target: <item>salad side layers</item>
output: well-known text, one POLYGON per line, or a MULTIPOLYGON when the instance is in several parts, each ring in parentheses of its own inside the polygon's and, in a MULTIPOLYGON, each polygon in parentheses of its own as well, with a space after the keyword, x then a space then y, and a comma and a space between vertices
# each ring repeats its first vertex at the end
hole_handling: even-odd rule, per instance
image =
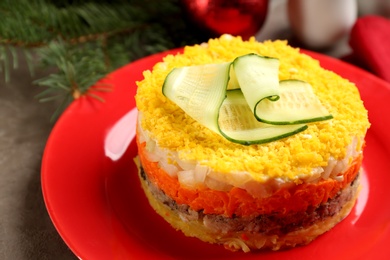
POLYGON ((150 71, 145 71, 143 80, 138 83, 136 102, 139 113, 137 129, 138 156, 136 160, 139 167, 141 184, 153 208, 174 227, 188 236, 194 236, 206 242, 224 245, 227 249, 248 251, 267 248, 275 250, 307 244, 319 235, 329 230, 349 213, 357 198, 365 135, 369 125, 368 116, 355 85, 332 72, 322 69, 319 62, 291 47, 284 41, 268 41, 260 43, 253 38, 247 41, 227 34, 203 44, 185 47, 184 52, 167 56, 150 71), (247 57, 268 57, 279 62, 276 71, 272 68, 272 82, 278 83, 282 91, 268 95, 269 99, 257 103, 254 91, 261 80, 256 79, 253 87, 247 71, 260 66, 248 61, 247 57), (223 92, 193 92, 206 81, 198 73, 217 75, 217 80, 206 84, 208 88, 219 87, 223 92), (253 125, 257 126, 270 128, 265 132, 272 135, 264 139, 255 131, 239 132, 253 125), (244 63, 236 66, 238 75, 233 75, 231 69, 238 57, 244 57, 244 63), (298 128, 286 135, 274 133, 285 126, 298 128), (188 86, 182 87, 194 67, 203 69, 196 71, 188 86), (218 74, 209 73, 208 66, 219 67, 218 74), (245 111, 235 105, 248 103, 245 111), (246 123, 248 118, 254 119, 256 123, 246 123), (289 94, 283 98, 283 94, 286 89, 289 94), (223 128, 228 120, 228 130, 223 128), (225 117, 229 118, 224 121, 217 121, 225 117), (273 103, 261 105, 265 101, 273 103), (201 103, 202 96, 207 96, 201 103))

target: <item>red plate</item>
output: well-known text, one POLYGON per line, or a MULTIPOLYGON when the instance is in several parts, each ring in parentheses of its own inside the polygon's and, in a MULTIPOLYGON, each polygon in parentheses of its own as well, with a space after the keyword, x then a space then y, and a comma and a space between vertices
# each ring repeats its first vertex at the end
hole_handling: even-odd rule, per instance
POLYGON ((372 126, 367 134, 364 164, 365 172, 363 178, 364 188, 352 213, 337 226, 307 246, 279 252, 246 253, 232 253, 219 246, 206 244, 194 238, 188 238, 173 229, 151 210, 140 186, 136 168, 132 160, 136 153, 136 146, 133 140, 136 114, 134 96, 136 90, 135 81, 142 79, 142 71, 149 68, 167 54, 179 52, 174 50, 148 57, 128 65, 110 74, 103 82, 112 85, 114 91, 107 93, 97 93, 106 100, 102 102, 88 97, 83 97, 72 103, 57 122, 47 142, 42 165, 42 185, 45 202, 52 221, 63 239, 75 254, 82 259, 314 259, 390 259, 390 195, 388 165, 390 158, 390 116, 388 110, 390 99, 390 85, 365 71, 335 59, 312 52, 305 52, 321 61, 322 66, 334 71, 356 83, 367 108, 372 126))

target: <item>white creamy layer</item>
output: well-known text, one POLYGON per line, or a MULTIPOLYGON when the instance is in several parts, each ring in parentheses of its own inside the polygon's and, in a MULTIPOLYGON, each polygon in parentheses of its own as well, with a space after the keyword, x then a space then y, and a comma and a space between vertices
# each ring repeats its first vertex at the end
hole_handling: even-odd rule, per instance
MULTIPOLYGON (((201 165, 201 162, 187 161, 181 160, 177 152, 159 147, 158 143, 149 137, 148 133, 140 127, 140 121, 143 113, 139 113, 137 128, 139 143, 146 143, 147 159, 152 162, 157 162, 162 169, 172 177, 177 178, 181 185, 191 188, 209 188, 213 190, 224 191, 228 191, 233 187, 238 187, 246 190, 255 197, 261 198, 270 196, 275 191, 283 187, 295 184, 292 182, 287 182, 280 178, 273 178, 263 183, 256 182, 248 172, 231 172, 227 178, 227 174, 213 171, 210 167, 201 165), (174 161, 175 164, 169 163, 174 161)), ((315 183, 325 179, 333 179, 339 181, 343 181, 344 177, 342 173, 348 169, 353 160, 362 153, 360 145, 362 142, 358 138, 354 138, 352 143, 347 148, 347 152, 346 157, 342 160, 337 160, 331 156, 326 167, 316 167, 312 169, 311 174, 307 175, 296 176, 305 183, 315 183)))

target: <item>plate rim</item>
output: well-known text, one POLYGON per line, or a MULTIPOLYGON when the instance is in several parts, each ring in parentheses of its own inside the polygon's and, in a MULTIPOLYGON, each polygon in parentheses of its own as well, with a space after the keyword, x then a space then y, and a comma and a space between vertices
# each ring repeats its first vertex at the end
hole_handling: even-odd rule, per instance
MULTIPOLYGON (((55 144, 56 135, 58 135, 64 120, 67 120, 78 107, 79 103, 83 103, 79 100, 74 100, 71 104, 60 117, 54 126, 49 136, 44 151, 41 166, 41 179, 42 191, 46 208, 53 223, 56 229, 62 238, 75 255, 84 258, 83 254, 72 242, 69 238, 66 238, 61 226, 56 217, 51 199, 48 196, 48 189, 50 189, 47 185, 47 177, 50 173, 48 171, 49 165, 50 151, 55 144)), ((369 80, 375 81, 386 87, 385 91, 390 93, 390 84, 370 73, 360 68, 331 57, 311 51, 306 50, 302 50, 302 52, 317 59, 330 61, 330 63, 335 62, 340 63, 357 71, 369 80)), ((107 78, 113 77, 118 71, 125 70, 130 66, 136 66, 133 64, 144 64, 151 60, 160 59, 166 55, 180 52, 183 48, 179 48, 148 56, 134 62, 130 63, 108 75, 107 78)), ((386 150, 390 152, 389 147, 386 146, 386 150)), ((108 97, 109 93, 104 96, 108 97)), ((381 133, 379 130, 379 136, 381 133)))

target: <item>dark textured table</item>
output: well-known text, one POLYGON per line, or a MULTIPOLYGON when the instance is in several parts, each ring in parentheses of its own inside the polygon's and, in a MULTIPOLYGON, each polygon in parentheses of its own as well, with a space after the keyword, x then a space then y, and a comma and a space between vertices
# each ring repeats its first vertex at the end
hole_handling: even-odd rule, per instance
MULTIPOLYGON (((32 83, 33 79, 21 54, 20 56, 19 68, 11 71, 11 80, 6 85, 3 77, 0 81, 0 259, 77 259, 60 238, 49 217, 44 204, 41 188, 40 178, 41 160, 46 141, 53 125, 49 120, 58 103, 46 103, 40 104, 34 96, 42 90, 32 83)), ((36 77, 42 76, 38 71, 36 77)))

